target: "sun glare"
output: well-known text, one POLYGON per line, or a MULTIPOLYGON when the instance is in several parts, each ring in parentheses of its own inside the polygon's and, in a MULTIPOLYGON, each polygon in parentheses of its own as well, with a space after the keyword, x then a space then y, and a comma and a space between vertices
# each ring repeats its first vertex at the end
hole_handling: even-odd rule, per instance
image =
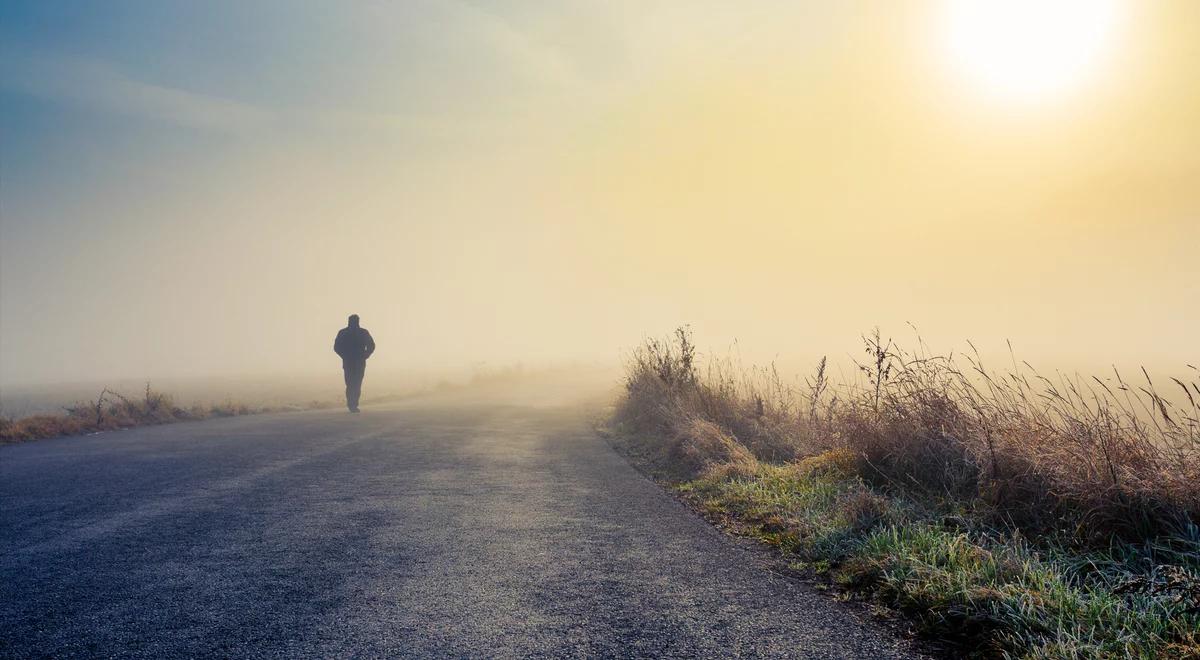
POLYGON ((953 67, 973 85, 994 96, 1013 101, 1031 101, 1062 92, 1085 82, 1110 44, 1120 14, 1117 0, 947 0, 945 11, 945 39, 953 67))

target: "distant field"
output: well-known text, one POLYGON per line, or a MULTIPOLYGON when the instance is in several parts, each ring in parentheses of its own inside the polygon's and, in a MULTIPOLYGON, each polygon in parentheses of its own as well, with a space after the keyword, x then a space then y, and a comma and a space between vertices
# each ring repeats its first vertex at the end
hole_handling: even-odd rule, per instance
MULTIPOLYGON (((343 406, 341 374, 334 371, 334 378, 296 377, 290 378, 165 380, 154 383, 118 381, 114 384, 82 383, 5 389, 0 419, 0 443, 22 441, 216 417, 343 406)), ((612 388, 617 375, 613 370, 593 365, 574 365, 529 370, 520 366, 473 370, 468 374, 448 372, 435 376, 415 374, 371 374, 364 390, 364 406, 416 395, 446 392, 460 398, 464 396, 518 398, 528 405, 563 405, 568 401, 598 397, 612 388)))
POLYGON ((64 407, 96 399, 99 393, 106 388, 129 396, 141 395, 148 382, 157 391, 170 392, 177 402, 207 404, 234 401, 255 406, 277 406, 317 400, 332 400, 339 396, 340 390, 337 373, 332 373, 326 382, 312 377, 285 379, 189 379, 119 380, 106 382, 69 383, 26 386, 6 386, 0 390, 0 414, 7 417, 21 417, 38 414, 62 413, 64 407))
MULTIPOLYGON (((313 401, 336 402, 342 398, 344 389, 340 368, 335 364, 327 373, 231 378, 116 379, 103 381, 30 385, 7 385, 0 388, 0 416, 13 418, 39 414, 61 413, 65 407, 94 400, 104 388, 128 396, 140 396, 148 384, 156 391, 169 393, 179 405, 209 405, 233 402, 253 407, 275 407, 307 404, 313 401)), ((393 373, 368 371, 364 386, 364 398, 368 399, 436 388, 440 384, 461 384, 483 376, 478 373, 464 371, 393 373)))

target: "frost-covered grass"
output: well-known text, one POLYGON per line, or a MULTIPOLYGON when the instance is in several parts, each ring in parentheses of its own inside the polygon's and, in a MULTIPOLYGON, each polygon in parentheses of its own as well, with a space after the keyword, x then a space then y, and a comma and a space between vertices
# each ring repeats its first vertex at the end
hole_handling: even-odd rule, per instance
MULTIPOLYGON (((971 520, 970 514, 881 494, 847 471, 812 469, 811 465, 760 465, 754 473, 733 475, 712 474, 677 485, 678 490, 710 517, 722 519, 741 532, 778 548, 794 566, 824 575, 846 589, 909 615, 921 633, 955 649, 957 655, 968 652, 984 656, 1152 658, 1200 657, 1200 533, 1188 542, 1179 538, 1175 547, 1127 546, 1106 551, 1079 552, 1053 543, 1034 544, 1018 533, 1001 531, 971 520)), ((835 464, 838 457, 821 455, 815 461, 835 464)))

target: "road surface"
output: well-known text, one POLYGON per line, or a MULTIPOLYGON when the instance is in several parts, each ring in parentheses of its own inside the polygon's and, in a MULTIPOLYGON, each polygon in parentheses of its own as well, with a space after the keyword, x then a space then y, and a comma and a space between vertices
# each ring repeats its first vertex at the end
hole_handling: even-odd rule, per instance
POLYGON ((429 398, 370 408, 356 416, 338 410, 212 420, 0 447, 0 657, 134 656, 332 657, 721 656, 904 657, 909 647, 857 612, 767 569, 760 553, 725 537, 627 464, 594 432, 578 406, 529 406, 429 398))

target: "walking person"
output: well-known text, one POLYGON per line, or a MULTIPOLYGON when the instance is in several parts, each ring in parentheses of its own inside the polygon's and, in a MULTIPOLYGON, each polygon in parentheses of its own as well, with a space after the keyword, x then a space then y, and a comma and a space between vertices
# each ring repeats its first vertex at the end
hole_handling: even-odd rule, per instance
POLYGON ((375 344, 369 332, 359 325, 359 316, 354 314, 349 316, 347 327, 340 330, 335 338, 334 351, 342 358, 346 390, 346 401, 349 412, 359 413, 358 405, 361 392, 361 387, 365 372, 366 361, 375 350, 375 344))

